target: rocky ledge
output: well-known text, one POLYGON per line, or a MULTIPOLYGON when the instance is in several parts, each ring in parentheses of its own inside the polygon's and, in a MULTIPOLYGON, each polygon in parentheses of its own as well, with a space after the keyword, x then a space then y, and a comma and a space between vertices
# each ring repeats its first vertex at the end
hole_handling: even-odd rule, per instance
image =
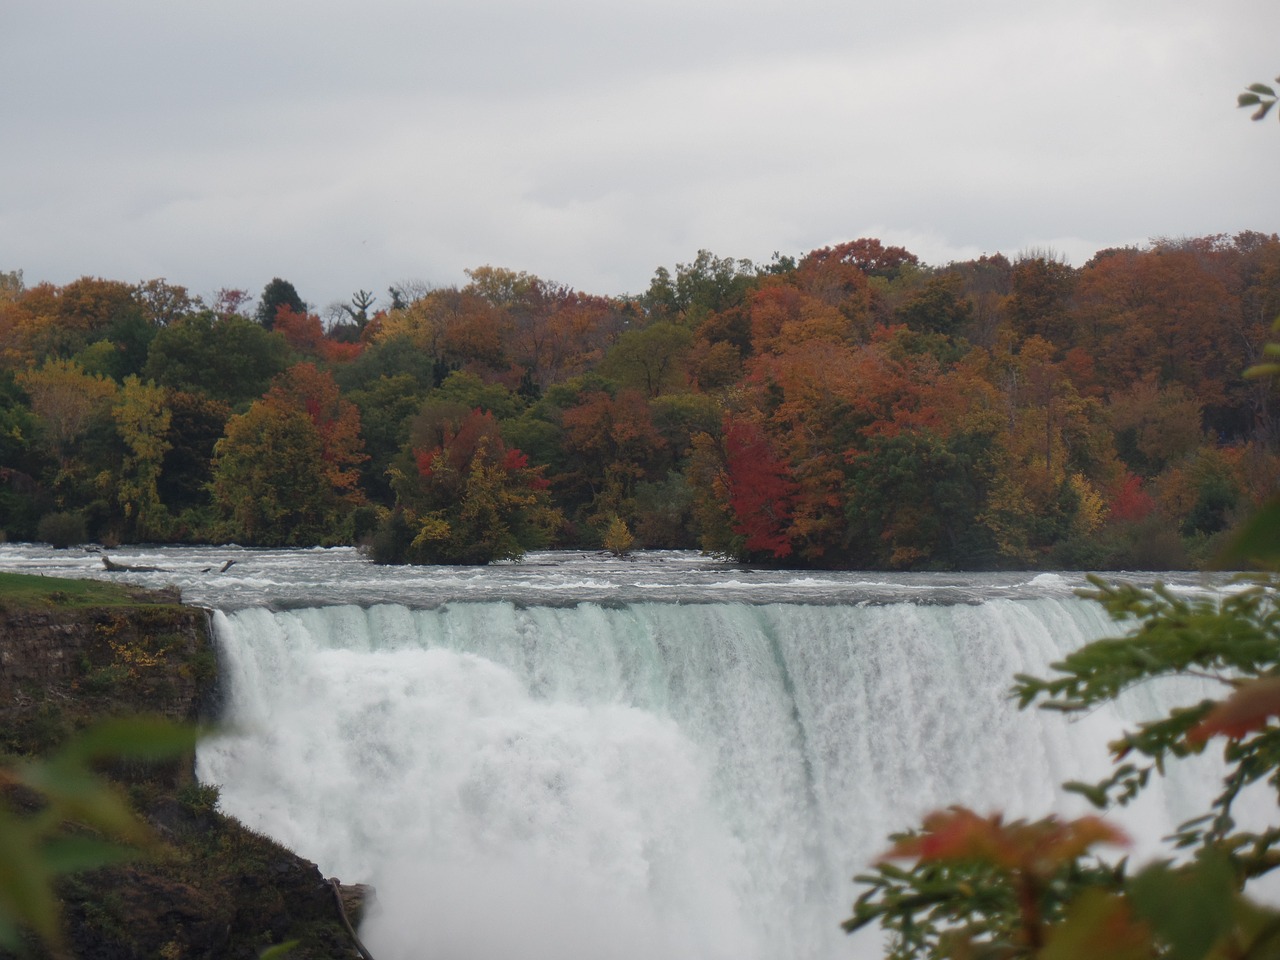
MULTIPOLYGON (((297 940, 289 960, 347 959, 361 955, 343 919, 344 907, 352 925, 357 925, 367 892, 359 886, 343 887, 323 877, 317 866, 216 811, 216 790, 195 782, 191 759, 159 765, 116 764, 104 773, 116 781, 160 841, 157 854, 129 863, 71 875, 59 885, 68 950, 73 957, 112 960, 223 958, 251 960, 273 945, 297 940)), ((57 592, 49 602, 13 606, 0 598, 0 753, 11 758, 44 755, 92 723, 108 718, 146 713, 192 723, 209 714, 216 700, 217 669, 205 611, 179 604, 175 595, 138 593, 126 603, 100 606, 59 603, 57 592)), ((42 956, 39 945, 32 944, 31 955, 42 956)))

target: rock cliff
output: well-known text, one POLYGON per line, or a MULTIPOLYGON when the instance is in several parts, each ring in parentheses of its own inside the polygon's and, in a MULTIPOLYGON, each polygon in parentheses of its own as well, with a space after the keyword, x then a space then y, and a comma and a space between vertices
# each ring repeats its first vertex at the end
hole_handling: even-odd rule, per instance
MULTIPOLYGON (((191 759, 159 765, 116 763, 107 770, 160 840, 158 854, 130 863, 72 875, 59 883, 68 943, 72 956, 97 960, 255 958, 270 945, 297 940, 289 960, 324 960, 359 956, 341 918, 335 889, 311 863, 216 811, 216 790, 195 783, 191 759)), ((0 753, 13 757, 44 755, 95 721, 124 715, 149 714, 190 723, 209 715, 216 693, 217 667, 204 610, 183 606, 171 595, 139 593, 111 605, 83 605, 52 590, 41 602, 12 603, 0 592, 0 753)), ((359 889, 343 888, 349 906, 360 901, 359 889)))

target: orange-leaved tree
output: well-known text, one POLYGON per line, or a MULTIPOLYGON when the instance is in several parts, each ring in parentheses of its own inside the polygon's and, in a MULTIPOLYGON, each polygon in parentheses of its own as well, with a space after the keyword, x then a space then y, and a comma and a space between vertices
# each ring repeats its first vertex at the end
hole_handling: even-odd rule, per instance
POLYGON ((527 455, 504 443, 492 412, 446 405, 434 408, 429 404, 413 427, 410 441, 390 471, 397 505, 379 528, 371 548, 374 560, 385 563, 453 564, 484 564, 496 560, 517 559, 530 549, 546 545, 561 521, 559 512, 552 507, 541 468, 530 466, 527 455))

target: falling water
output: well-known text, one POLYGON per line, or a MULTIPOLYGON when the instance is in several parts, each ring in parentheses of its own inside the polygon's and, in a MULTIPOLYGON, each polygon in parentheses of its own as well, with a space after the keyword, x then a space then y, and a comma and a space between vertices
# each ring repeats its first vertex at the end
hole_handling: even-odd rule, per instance
MULTIPOLYGON (((950 606, 639 605, 519 608, 507 603, 458 604, 430 610, 347 606, 273 612, 256 607, 216 618, 228 682, 228 721, 245 732, 201 751, 200 775, 222 785, 225 808, 343 876, 375 883, 382 908, 363 933, 377 957, 832 957, 850 955, 838 927, 854 894, 848 878, 884 846, 886 834, 949 802, 1036 816, 1065 805, 1055 785, 1070 778, 1105 774, 1103 743, 1120 728, 1118 717, 1101 713, 1072 726, 1055 717, 1017 714, 1005 696, 1013 673, 1037 669, 1103 627, 1094 608, 1071 599, 950 606)), ((1190 811, 1160 797, 1165 807, 1138 820, 1151 842, 1190 811)))
MULTIPOLYGON (((858 891, 849 880, 885 848, 887 834, 913 825, 927 811, 953 803, 1020 816, 1083 812, 1081 802, 1058 787, 1068 779, 1101 779, 1109 771, 1105 745, 1127 722, 1160 709, 1150 690, 1074 722, 1042 711, 1018 712, 1007 694, 1015 672, 1039 673, 1078 645, 1114 630, 1098 606, 1071 595, 1078 581, 1050 576, 911 578, 754 574, 687 555, 665 555, 632 565, 551 555, 492 571, 381 572, 349 552, 246 552, 227 575, 210 575, 225 552, 169 551, 160 562, 191 599, 211 606, 221 660, 225 734, 201 745, 197 774, 220 787, 223 809, 317 862, 325 874, 377 886, 378 904, 361 935, 378 960, 495 958, 752 960, 849 958, 875 949, 846 939, 839 927, 858 891)), ((1201 765, 1154 789, 1125 819, 1141 853, 1206 803, 1215 783, 1212 768, 1201 765)))

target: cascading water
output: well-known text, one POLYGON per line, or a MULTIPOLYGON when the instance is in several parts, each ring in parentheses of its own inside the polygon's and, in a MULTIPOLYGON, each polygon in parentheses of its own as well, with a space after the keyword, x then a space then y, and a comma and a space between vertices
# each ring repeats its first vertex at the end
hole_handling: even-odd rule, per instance
MULTIPOLYGON (((1098 606, 1075 598, 1062 577, 881 578, 752 574, 685 555, 631 565, 552 556, 489 571, 385 571, 336 552, 244 553, 235 576, 208 577, 225 552, 144 554, 212 608, 222 664, 226 732, 199 749, 198 775, 220 786, 223 809, 315 861, 327 875, 376 885, 379 905, 361 932, 377 960, 495 958, 825 959, 876 953, 874 944, 851 943, 838 928, 857 890, 849 880, 885 848, 888 833, 916 824, 923 813, 953 803, 1030 818, 1084 809, 1059 783, 1107 775, 1106 743, 1133 717, 1158 711, 1147 690, 1074 723, 1039 711, 1018 712, 1006 696, 1015 672, 1042 673, 1066 652, 1113 629, 1098 606)), ((1214 788, 1213 769, 1200 764, 1155 789, 1124 819, 1141 852, 1205 805, 1214 788)))
MULTIPOLYGON (((838 926, 853 896, 848 877, 884 847, 886 834, 949 802, 1034 816, 1062 807, 1056 783, 1105 773, 1103 744, 1119 723, 1102 713, 1070 729, 1057 717, 1019 716, 1005 697, 1013 673, 1037 669, 1103 627, 1093 606, 1071 599, 951 606, 641 605, 518 608, 506 603, 461 604, 419 611, 396 606, 241 611, 215 620, 228 675, 228 723, 245 731, 201 750, 200 776, 219 784, 226 809, 345 877, 373 880, 383 907, 363 933, 376 957, 830 957, 850 955, 838 926)), ((1160 810, 1141 818, 1156 838, 1188 811, 1160 810)))

